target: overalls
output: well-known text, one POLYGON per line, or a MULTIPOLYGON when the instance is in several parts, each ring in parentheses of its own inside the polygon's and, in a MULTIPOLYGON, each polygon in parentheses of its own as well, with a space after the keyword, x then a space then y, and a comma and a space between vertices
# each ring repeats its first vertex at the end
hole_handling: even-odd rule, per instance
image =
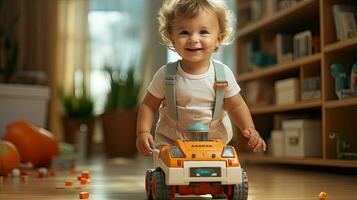
MULTIPOLYGON (((193 124, 184 124, 183 120, 179 120, 176 102, 176 86, 177 82, 176 75, 176 69, 179 61, 176 62, 168 63, 166 67, 165 82, 165 90, 166 92, 165 97, 164 104, 166 104, 167 116, 165 123, 170 127, 170 131, 165 132, 164 130, 165 134, 171 132, 175 132, 176 135, 170 138, 166 137, 166 135, 160 134, 157 133, 155 139, 155 146, 158 150, 162 145, 174 143, 174 139, 180 138, 185 139, 190 139, 186 133, 186 129, 193 124)), ((215 75, 214 84, 215 99, 214 103, 214 108, 212 116, 212 120, 206 125, 213 131, 209 133, 209 137, 211 136, 215 139, 221 139, 223 143, 227 143, 231 138, 232 130, 229 118, 227 114, 223 110, 223 102, 225 94, 225 91, 228 85, 225 74, 224 65, 218 61, 212 60, 215 75), (220 134, 221 131, 230 133, 230 135, 225 136, 224 134, 225 138, 214 137, 220 134), (215 127, 218 128, 224 126, 225 129, 220 128, 220 132, 214 129, 215 127)))

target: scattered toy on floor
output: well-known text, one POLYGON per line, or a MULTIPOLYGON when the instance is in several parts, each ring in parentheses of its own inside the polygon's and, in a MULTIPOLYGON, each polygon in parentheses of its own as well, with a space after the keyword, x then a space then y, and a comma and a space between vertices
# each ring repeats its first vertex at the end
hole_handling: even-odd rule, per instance
POLYGON ((327 200, 327 196, 328 196, 326 192, 320 192, 319 196, 319 200, 327 200))
POLYGON ((79 199, 88 199, 89 197, 89 193, 87 192, 81 192, 79 195, 79 199))
POLYGON ((58 154, 58 143, 55 139, 52 133, 42 128, 36 126, 28 122, 24 121, 17 121, 7 124, 6 128, 6 132, 3 139, 13 143, 16 147, 19 153, 21 162, 26 163, 30 162, 36 167, 50 167, 53 157, 58 154))
POLYGON ((15 145, 12 143, 8 141, 0 140, 0 176, 4 176, 13 171, 13 169, 18 168, 20 164, 20 157, 17 149, 15 145))

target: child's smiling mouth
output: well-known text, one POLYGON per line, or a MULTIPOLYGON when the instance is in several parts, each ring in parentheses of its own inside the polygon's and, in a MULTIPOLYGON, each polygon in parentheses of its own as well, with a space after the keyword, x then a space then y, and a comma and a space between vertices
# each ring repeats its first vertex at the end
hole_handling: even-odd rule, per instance
POLYGON ((203 50, 203 48, 185 48, 186 50, 191 52, 195 52, 203 50))

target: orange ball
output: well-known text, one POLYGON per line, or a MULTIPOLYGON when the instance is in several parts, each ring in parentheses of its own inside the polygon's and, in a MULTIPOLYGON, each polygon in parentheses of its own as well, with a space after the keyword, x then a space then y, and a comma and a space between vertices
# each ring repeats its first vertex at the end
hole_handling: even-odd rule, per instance
POLYGON ((17 121, 7 125, 5 134, 4 139, 13 143, 17 148, 20 154, 21 162, 25 163, 30 162, 36 167, 41 166, 50 167, 52 160, 53 156, 58 155, 58 143, 54 138, 53 134, 46 130, 35 126, 31 124, 24 121, 17 121))
POLYGON ((13 169, 18 168, 19 168, 20 163, 20 159, 19 154, 16 147, 10 142, 2 140, 0 140, 0 175, 7 175, 7 174, 12 172, 13 169))

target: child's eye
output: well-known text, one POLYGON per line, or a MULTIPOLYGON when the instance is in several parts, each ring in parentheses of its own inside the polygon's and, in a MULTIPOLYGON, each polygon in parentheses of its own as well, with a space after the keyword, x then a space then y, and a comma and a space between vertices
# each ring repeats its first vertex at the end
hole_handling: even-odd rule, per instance
POLYGON ((182 31, 178 34, 183 35, 188 35, 190 33, 187 31, 182 31))
POLYGON ((200 30, 200 34, 205 35, 210 33, 206 30, 202 30, 201 32, 200 30))

